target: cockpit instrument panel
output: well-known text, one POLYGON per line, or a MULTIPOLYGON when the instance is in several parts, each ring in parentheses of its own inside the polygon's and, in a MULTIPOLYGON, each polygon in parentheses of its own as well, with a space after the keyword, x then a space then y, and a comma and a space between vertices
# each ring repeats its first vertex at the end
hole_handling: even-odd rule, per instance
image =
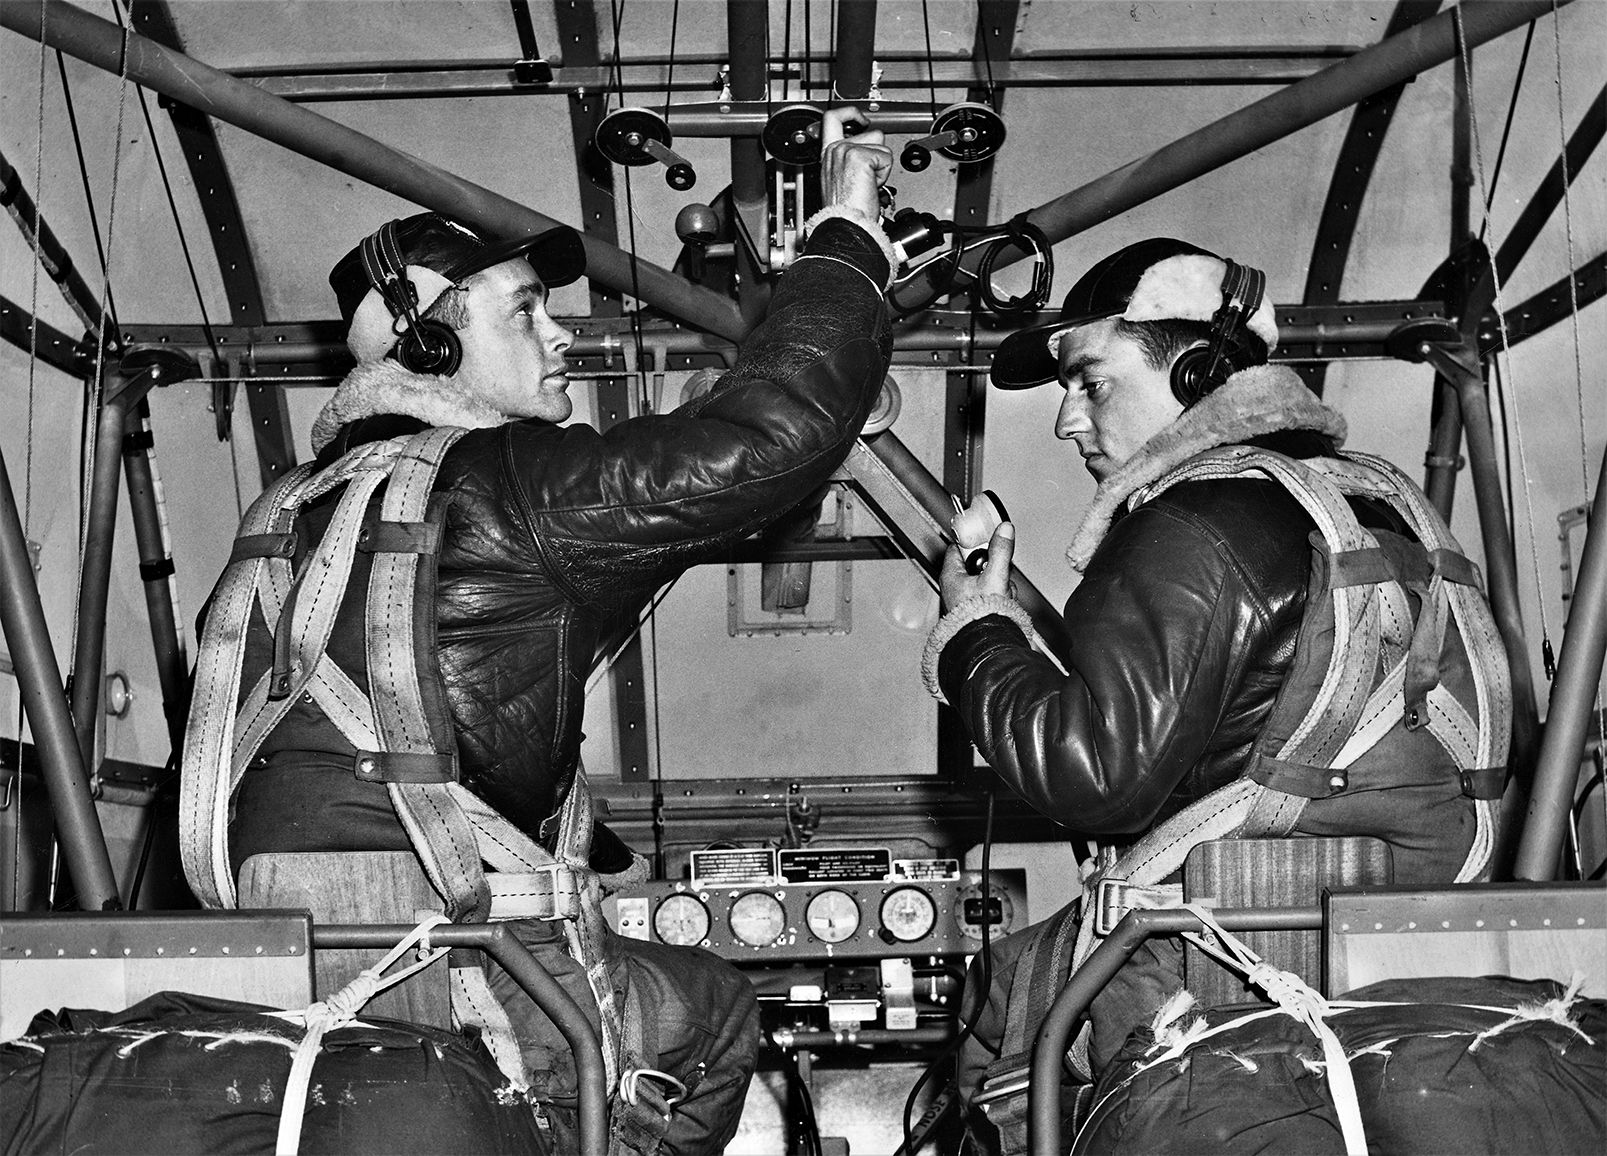
POLYGON ((711 877, 642 883, 605 900, 604 910, 619 935, 679 945, 697 945, 738 962, 794 962, 820 959, 972 954, 981 948, 984 923, 995 939, 1026 924, 1025 873, 1018 869, 994 870, 985 890, 979 872, 961 870, 955 860, 891 860, 883 850, 855 848, 834 856, 831 849, 810 849, 808 856, 770 860, 748 848, 742 860, 703 861, 694 865, 711 877))

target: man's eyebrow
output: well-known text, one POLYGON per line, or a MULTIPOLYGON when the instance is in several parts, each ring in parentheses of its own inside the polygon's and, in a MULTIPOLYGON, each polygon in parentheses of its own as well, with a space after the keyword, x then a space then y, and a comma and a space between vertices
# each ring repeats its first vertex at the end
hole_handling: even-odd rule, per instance
POLYGON ((1089 353, 1075 356, 1060 369, 1060 376, 1062 380, 1074 379, 1089 369, 1102 363, 1102 358, 1096 354, 1089 353))
POLYGON ((505 299, 511 302, 518 301, 533 297, 539 299, 544 299, 547 291, 545 285, 538 279, 531 279, 522 282, 510 289, 505 295, 505 299))

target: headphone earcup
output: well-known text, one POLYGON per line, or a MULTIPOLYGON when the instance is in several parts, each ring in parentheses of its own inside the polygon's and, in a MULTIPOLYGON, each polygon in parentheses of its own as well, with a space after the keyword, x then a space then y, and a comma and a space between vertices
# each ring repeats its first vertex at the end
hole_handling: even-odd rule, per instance
POLYGON ((421 319, 403 334, 397 346, 397 358, 403 367, 413 373, 438 376, 452 376, 461 365, 462 349, 460 339, 450 327, 439 321, 421 319))
POLYGON ((1177 356, 1170 369, 1170 384, 1172 392, 1180 404, 1186 409, 1192 406, 1207 394, 1215 384, 1209 380, 1212 357, 1211 350, 1205 346, 1196 346, 1185 350, 1177 356))

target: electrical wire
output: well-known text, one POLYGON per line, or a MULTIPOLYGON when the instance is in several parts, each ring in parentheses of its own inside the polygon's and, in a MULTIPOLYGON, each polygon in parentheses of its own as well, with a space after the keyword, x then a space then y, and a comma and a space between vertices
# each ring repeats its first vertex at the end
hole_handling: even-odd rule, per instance
MULTIPOLYGON (((995 799, 995 790, 990 786, 987 794, 980 870, 982 946, 979 955, 978 982, 975 988, 978 998, 954 1039, 930 1062, 911 1088, 904 1105, 902 1120, 903 1141, 896 1156, 915 1156, 916 1139, 913 1135, 913 1111, 920 1092, 942 1065, 957 1057, 960 1050, 973 1034, 987 1004, 993 977, 991 926, 991 854, 995 799)), ((928 1124, 928 1131, 943 1119, 940 1114, 928 1124)), ((948 1082, 951 1086, 957 1084, 958 1066, 948 1082)))
POLYGON ((812 1095, 799 1069, 797 1055, 793 1054, 786 1070, 788 1083, 792 1088, 798 1104, 800 1117, 799 1122, 805 1147, 804 1156, 822 1156, 823 1145, 814 1108, 812 1095))

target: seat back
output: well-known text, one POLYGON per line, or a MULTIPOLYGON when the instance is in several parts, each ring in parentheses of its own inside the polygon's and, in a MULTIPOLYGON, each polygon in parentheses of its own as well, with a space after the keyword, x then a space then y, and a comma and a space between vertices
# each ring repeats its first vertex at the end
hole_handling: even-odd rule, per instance
POLYGON ((305 913, 242 911, 229 912, 103 913, 8 913, 0 917, 0 1041, 22 1036, 35 1013, 67 1007, 120 1011, 159 991, 174 990, 294 1010, 307 1007, 313 996, 311 921, 305 913))
MULTIPOLYGON (((426 915, 442 911, 442 901, 428 881, 413 851, 379 852, 275 853, 250 856, 242 865, 237 886, 241 906, 307 910, 318 923, 415 924, 426 915)), ((450 1029, 450 980, 445 958, 398 985, 376 995, 364 1008, 364 1015, 393 1018, 450 1029)), ((316 956, 316 992, 323 999, 340 990, 381 955, 373 950, 320 950, 316 956)))
MULTIPOLYGON (((1193 848, 1184 864, 1184 898, 1209 906, 1235 908, 1309 907, 1318 904, 1326 887, 1387 884, 1391 878, 1390 848, 1376 837, 1350 836, 1206 841, 1193 848)), ((1320 931, 1261 931, 1238 933, 1247 946, 1276 968, 1296 974, 1316 990, 1324 990, 1323 939, 1320 931)), ((1204 1007, 1261 999, 1260 993, 1247 987, 1242 977, 1191 945, 1185 949, 1185 982, 1204 1007)))
POLYGON ((1324 906, 1330 995, 1337 995, 1379 980, 1416 977, 1504 975, 1522 979, 1553 979, 1567 986, 1576 973, 1583 977, 1583 996, 1607 998, 1607 883, 1474 883, 1434 889, 1406 887, 1336 889, 1327 895, 1324 906))

